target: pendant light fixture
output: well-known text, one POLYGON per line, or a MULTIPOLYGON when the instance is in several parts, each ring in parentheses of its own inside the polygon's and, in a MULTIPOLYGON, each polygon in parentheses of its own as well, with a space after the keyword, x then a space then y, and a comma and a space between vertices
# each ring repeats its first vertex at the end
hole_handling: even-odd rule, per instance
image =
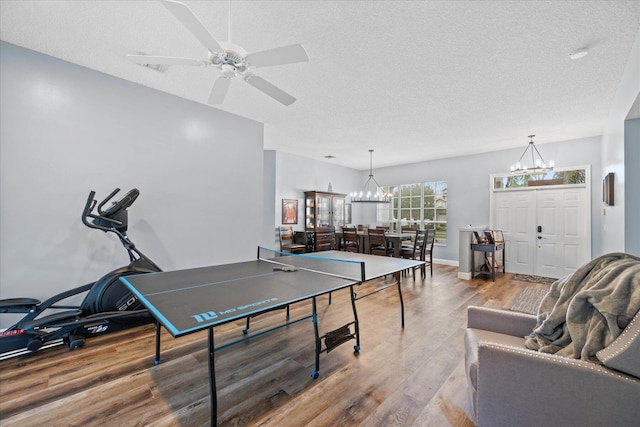
POLYGON ((378 184, 373 175, 372 168, 372 161, 373 149, 369 149, 370 157, 370 173, 368 179, 360 192, 354 192, 350 193, 350 198, 352 203, 391 203, 391 195, 384 192, 380 185, 378 184))
POLYGON ((518 161, 515 165, 511 165, 510 170, 512 174, 539 174, 552 171, 554 167, 554 161, 552 160, 548 163, 545 162, 537 148, 535 146, 533 139, 536 135, 529 135, 530 140, 525 150, 518 161), (521 161, 530 150, 532 167, 529 167, 521 161))

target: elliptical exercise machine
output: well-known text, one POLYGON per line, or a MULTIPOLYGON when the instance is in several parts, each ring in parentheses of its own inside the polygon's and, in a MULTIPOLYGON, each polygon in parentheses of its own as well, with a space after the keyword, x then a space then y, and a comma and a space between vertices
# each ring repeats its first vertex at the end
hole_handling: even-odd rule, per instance
POLYGON ((27 313, 19 322, 0 333, 0 360, 33 351, 63 342, 73 349, 83 346, 86 338, 152 322, 154 320, 135 295, 118 279, 123 276, 156 272, 162 271, 155 263, 138 250, 126 234, 128 223, 128 209, 140 195, 139 190, 133 189, 110 206, 103 210, 104 206, 121 190, 116 188, 111 194, 98 204, 94 198, 95 192, 90 192, 82 214, 82 222, 88 227, 117 235, 130 258, 129 264, 108 273, 96 281, 58 294, 43 302, 30 298, 13 298, 0 300, 0 313, 27 313), (87 292, 80 306, 65 305, 63 300, 87 292), (93 213, 97 204, 97 214, 93 213))

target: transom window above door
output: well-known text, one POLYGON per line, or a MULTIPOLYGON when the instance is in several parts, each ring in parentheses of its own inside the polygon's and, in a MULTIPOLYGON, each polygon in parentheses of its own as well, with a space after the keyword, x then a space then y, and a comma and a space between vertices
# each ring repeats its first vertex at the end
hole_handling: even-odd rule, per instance
POLYGON ((516 175, 512 174, 494 175, 492 184, 494 190, 507 189, 520 189, 530 187, 553 186, 560 186, 585 185, 587 173, 585 168, 575 168, 566 170, 556 170, 545 173, 537 174, 528 174, 516 175))

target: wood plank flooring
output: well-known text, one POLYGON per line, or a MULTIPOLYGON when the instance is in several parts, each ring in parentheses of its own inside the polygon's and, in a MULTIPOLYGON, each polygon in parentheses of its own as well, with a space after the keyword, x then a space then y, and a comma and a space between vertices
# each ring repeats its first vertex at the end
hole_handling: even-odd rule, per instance
MULTIPOLYGON (((434 265, 434 275, 423 280, 403 276, 402 285, 406 314, 406 327, 401 329, 398 294, 394 287, 357 301, 361 338, 361 352, 353 353, 354 340, 320 356, 320 377, 315 380, 309 376, 314 364, 313 327, 310 319, 216 352, 219 426, 471 426, 463 362, 463 338, 468 304, 506 309, 525 286, 546 286, 510 280, 511 274, 499 275, 494 283, 484 277, 466 281, 457 279, 457 267, 434 265)), ((89 340, 83 348, 72 351, 63 346, 0 362, 0 426, 209 426, 209 393, 206 332, 174 339, 164 331, 162 338, 162 364, 154 366, 155 327, 149 325, 89 340)), ((353 319, 347 290, 334 293, 331 306, 325 296, 318 299, 320 333, 335 329, 353 319)), ((242 322, 215 328, 216 346, 235 340, 241 335, 242 322)), ((274 312, 252 320, 252 332, 282 322, 284 312, 274 312)), ((292 319, 310 314, 310 302, 292 306, 292 319)), ((362 286, 376 287, 374 282, 362 286)))

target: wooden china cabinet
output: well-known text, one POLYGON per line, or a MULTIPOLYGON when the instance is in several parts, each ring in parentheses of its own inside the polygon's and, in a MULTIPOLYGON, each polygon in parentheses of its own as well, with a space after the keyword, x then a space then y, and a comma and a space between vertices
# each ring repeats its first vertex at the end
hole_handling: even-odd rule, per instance
POLYGON ((305 194, 305 229, 308 235, 313 235, 313 246, 315 251, 329 250, 334 247, 335 229, 345 225, 345 204, 346 194, 333 193, 318 191, 307 191, 305 194))

